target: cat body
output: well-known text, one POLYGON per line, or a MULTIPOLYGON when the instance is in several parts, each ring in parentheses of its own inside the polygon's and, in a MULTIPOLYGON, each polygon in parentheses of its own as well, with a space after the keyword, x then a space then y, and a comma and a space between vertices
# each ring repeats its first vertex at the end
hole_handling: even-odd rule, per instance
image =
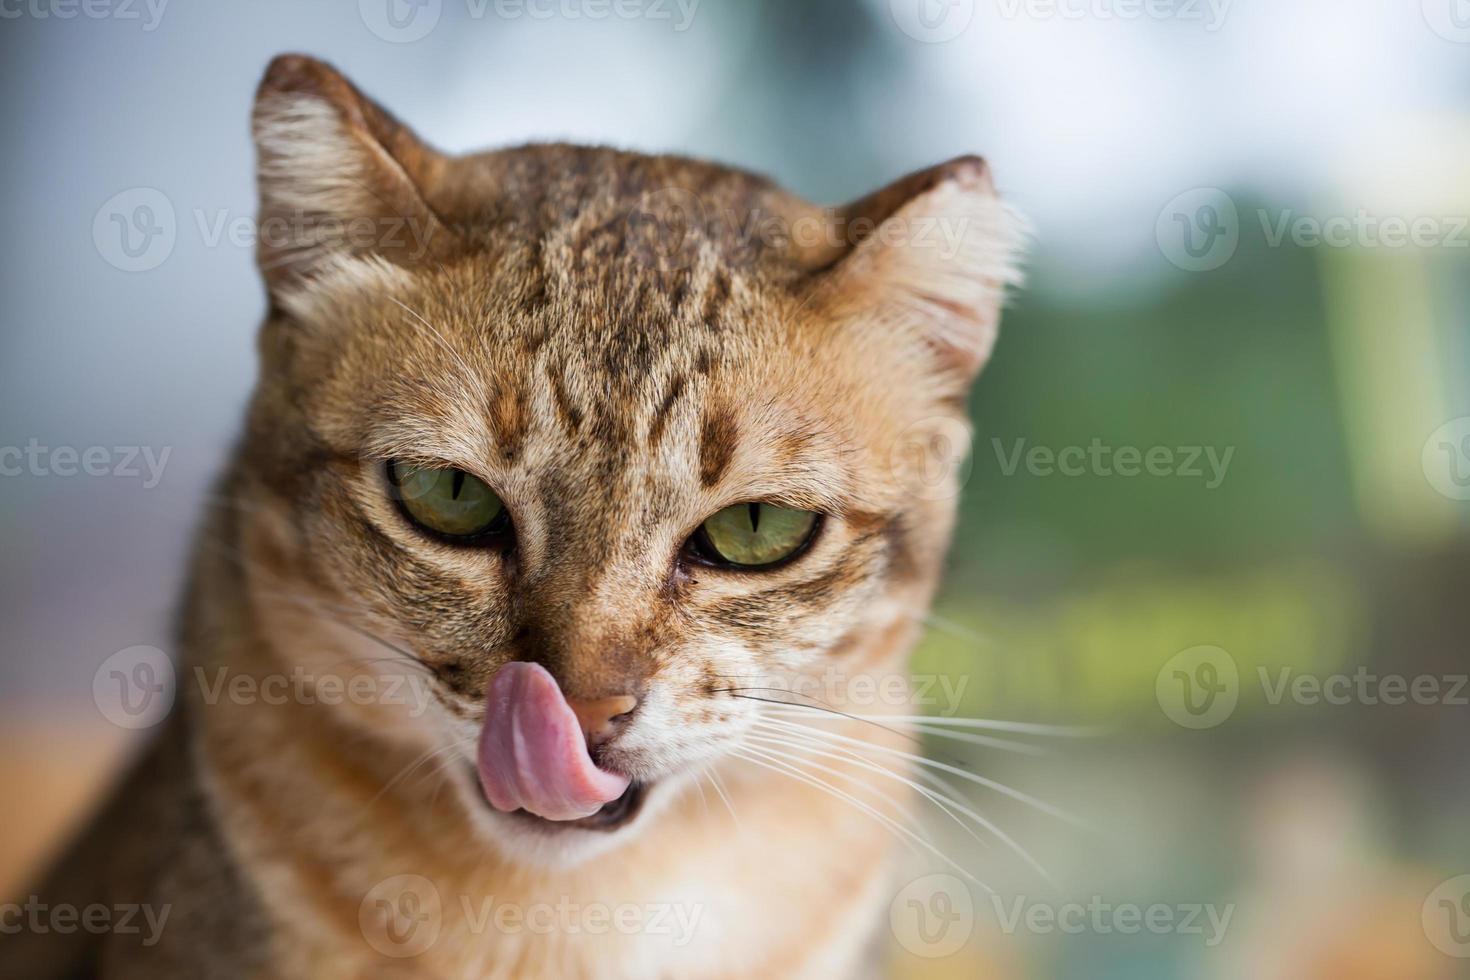
POLYGON ((952 524, 966 389, 991 352, 1016 238, 982 161, 968 157, 916 174, 846 208, 820 209, 742 171, 689 160, 552 144, 453 158, 434 151, 325 64, 284 55, 266 73, 254 110, 261 183, 260 261, 271 305, 260 339, 261 374, 240 445, 200 534, 181 620, 177 706, 150 752, 41 891, 55 901, 168 909, 158 935, 6 937, 0 976, 205 977, 842 977, 872 971, 892 894, 893 825, 906 819, 907 786, 879 779, 845 747, 912 748, 901 717, 906 658, 935 587, 952 524), (511 663, 546 671, 556 705, 630 704, 568 751, 630 788, 590 817, 560 820, 495 805, 485 758, 495 679, 511 663), (448 473, 493 491, 499 536, 458 540, 416 523, 395 473, 448 473), (750 506, 750 516, 803 514, 810 533, 778 561, 746 566, 710 559, 710 515, 750 506), (792 762, 797 706, 823 711, 828 741, 817 770, 792 762))

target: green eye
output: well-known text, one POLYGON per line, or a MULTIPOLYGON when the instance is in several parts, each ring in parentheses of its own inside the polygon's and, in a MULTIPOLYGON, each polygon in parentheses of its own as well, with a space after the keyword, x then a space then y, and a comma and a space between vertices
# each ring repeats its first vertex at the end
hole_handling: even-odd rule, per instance
POLYGON ((795 556, 807 545, 814 535, 818 520, 817 513, 786 508, 764 503, 742 503, 725 508, 706 520, 695 535, 693 546, 699 557, 716 564, 753 568, 772 566, 795 556))
POLYGON ((477 537, 503 528, 509 519, 501 499, 481 480, 460 469, 419 467, 407 464, 389 463, 388 474, 404 509, 414 521, 429 530, 448 537, 463 538, 477 537))

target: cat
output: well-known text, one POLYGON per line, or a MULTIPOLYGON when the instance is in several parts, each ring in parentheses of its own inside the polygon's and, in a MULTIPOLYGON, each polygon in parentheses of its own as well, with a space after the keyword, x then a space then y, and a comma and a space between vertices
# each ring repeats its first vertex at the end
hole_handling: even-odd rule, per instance
POLYGON ((237 450, 199 535, 179 621, 178 701, 153 746, 36 894, 51 905, 141 907, 161 928, 0 936, 0 976, 140 978, 845 977, 875 970, 893 889, 894 827, 913 795, 901 782, 872 787, 899 756, 864 754, 907 745, 902 699, 859 696, 855 678, 900 684, 954 524, 968 387, 991 354, 1007 289, 1017 282, 1018 227, 981 159, 967 156, 911 175, 847 207, 818 208, 745 171, 684 158, 548 144, 452 158, 434 150, 324 62, 286 54, 269 65, 253 108, 260 197, 258 258, 269 302, 259 341, 259 378, 237 450))

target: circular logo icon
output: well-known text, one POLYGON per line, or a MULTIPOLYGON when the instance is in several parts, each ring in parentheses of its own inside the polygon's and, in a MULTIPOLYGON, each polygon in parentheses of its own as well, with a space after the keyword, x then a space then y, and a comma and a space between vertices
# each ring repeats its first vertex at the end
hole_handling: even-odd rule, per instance
POLYGON ((427 951, 437 941, 442 925, 442 903, 438 890, 429 879, 419 875, 405 874, 385 879, 369 890, 359 907, 359 924, 362 934, 370 946, 380 954, 395 958, 416 957, 427 951))
POLYGON ((1422 908, 1421 921, 1426 935, 1436 949, 1448 956, 1458 958, 1470 958, 1470 875, 1462 875, 1443 882, 1428 895, 1422 908))
POLYGON ((968 483, 973 470, 973 461, 970 451, 970 430, 966 423, 950 416, 936 416, 914 422, 900 432, 890 451, 888 464, 897 481, 914 497, 931 501, 952 498, 968 483))
POLYGON ((1214 646, 1198 646, 1180 652, 1167 661, 1156 677, 1156 698, 1165 715, 1182 727, 1193 729, 1208 729, 1220 725, 1232 715, 1237 705, 1240 691, 1239 673, 1235 661, 1226 650, 1214 646))
POLYGON ((103 716, 113 724, 129 729, 147 729, 166 719, 175 700, 176 676, 173 662, 163 651, 151 646, 135 646, 114 653, 103 662, 94 674, 93 683, 94 702, 103 716))
POLYGON ((1240 227, 1238 211, 1231 197, 1219 188, 1198 188, 1178 195, 1166 205, 1156 221, 1156 240, 1161 252, 1170 263, 1186 271, 1199 272, 1215 270, 1227 264, 1233 257, 1239 245, 1240 227))
POLYGON ((628 216, 628 236, 637 257, 647 266, 667 273, 690 268, 697 262, 702 237, 695 232, 707 228, 704 201, 695 192, 679 187, 666 187, 643 194, 634 210, 628 216))
POLYGON ((975 0, 890 0, 890 11, 893 19, 903 33, 922 43, 942 43, 955 39, 967 30, 975 16, 975 0))
POLYGON ((428 35, 438 23, 442 12, 442 0, 359 0, 359 11, 361 19, 371 33, 383 40, 393 43, 412 43, 428 35))
POLYGON ((1447 40, 1458 43, 1470 43, 1470 0, 1422 0, 1422 12, 1427 23, 1436 34, 1447 40))
POLYGON ((890 926, 895 937, 903 948, 916 956, 932 959, 950 956, 964 947, 973 932, 975 920, 973 898, 968 886, 953 874, 936 873, 911 881, 896 895, 890 905, 890 926))
POLYGON ((125 190, 108 199, 95 213, 92 229, 94 244, 101 257, 110 265, 124 272, 140 272, 152 270, 162 264, 171 254, 175 245, 177 229, 174 209, 168 198, 159 190, 145 186, 125 190))
POLYGON ((1470 500, 1470 415, 1450 421, 1439 428, 1430 436, 1423 447, 1421 459, 1424 473, 1431 487, 1443 496, 1455 500, 1470 500))

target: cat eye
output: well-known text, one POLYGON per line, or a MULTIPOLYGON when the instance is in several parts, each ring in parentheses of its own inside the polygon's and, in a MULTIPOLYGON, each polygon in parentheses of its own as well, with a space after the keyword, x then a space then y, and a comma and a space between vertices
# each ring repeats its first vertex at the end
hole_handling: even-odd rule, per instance
POLYGON ((467 541, 502 532, 509 527, 509 514, 499 496, 480 479, 460 469, 447 467, 424 467, 390 461, 387 471, 397 499, 410 519, 423 528, 440 536, 467 541))
POLYGON ((819 515, 813 512, 786 508, 766 503, 742 503, 725 508, 706 520, 694 534, 688 547, 696 557, 709 564, 746 569, 760 569, 778 566, 798 556, 814 538, 819 522, 819 515))

